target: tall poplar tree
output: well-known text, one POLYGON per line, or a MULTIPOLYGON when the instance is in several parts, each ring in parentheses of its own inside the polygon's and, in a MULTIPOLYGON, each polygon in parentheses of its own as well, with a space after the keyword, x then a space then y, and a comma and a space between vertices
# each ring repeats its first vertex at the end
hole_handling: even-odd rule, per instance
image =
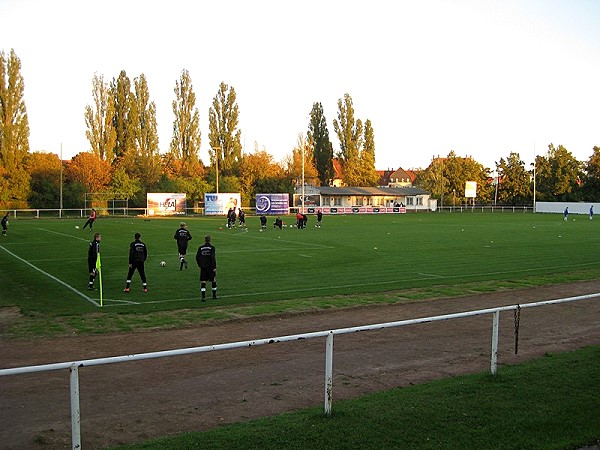
POLYGON ((111 96, 114 103, 114 110, 113 123, 116 135, 115 147, 113 148, 114 157, 117 161, 134 148, 135 144, 134 139, 134 134, 132 117, 132 111, 135 106, 134 99, 131 90, 131 81, 123 69, 117 79, 113 79, 111 86, 111 96))
POLYGON ((24 80, 21 74, 21 63, 13 49, 8 56, 4 52, 0 52, 0 204, 7 206, 11 204, 22 207, 26 206, 26 202, 29 192, 29 177, 22 164, 29 150, 29 129, 28 118, 24 98, 24 80))
POLYGON ((236 99, 236 94, 234 88, 229 86, 223 82, 221 82, 217 93, 209 110, 209 143, 211 148, 210 153, 212 166, 216 164, 221 175, 228 176, 239 176, 242 159, 241 130, 238 129, 239 123, 239 109, 236 99))
POLYGON ((375 166, 375 144, 374 131, 370 119, 365 120, 364 133, 364 145, 360 156, 361 164, 361 185, 366 186, 376 186, 379 179, 375 166))
POLYGON ((340 143, 340 151, 338 154, 338 158, 342 167, 343 178, 346 185, 355 186, 360 185, 360 154, 363 144, 363 125, 361 119, 355 119, 352 98, 347 92, 342 99, 338 99, 338 120, 334 119, 334 129, 340 143))
POLYGON ((196 105, 196 95, 193 89, 191 78, 188 71, 184 69, 176 85, 174 90, 176 98, 172 103, 173 112, 175 117, 173 124, 173 134, 170 146, 170 153, 173 158, 181 164, 182 175, 197 175, 202 169, 199 158, 199 152, 201 144, 201 136, 199 114, 196 105))
POLYGON ((312 152, 315 165, 318 173, 318 177, 320 184, 326 186, 330 184, 334 174, 333 165, 333 147, 330 139, 325 116, 321 102, 314 102, 310 115, 309 129, 307 136, 312 152))
POLYGON ((114 104, 111 94, 109 85, 104 81, 104 77, 95 74, 92 81, 92 86, 93 106, 87 105, 85 111, 85 119, 87 127, 86 136, 90 144, 92 153, 104 161, 112 162, 114 154, 113 152, 116 142, 116 132, 113 120, 115 115, 114 104))

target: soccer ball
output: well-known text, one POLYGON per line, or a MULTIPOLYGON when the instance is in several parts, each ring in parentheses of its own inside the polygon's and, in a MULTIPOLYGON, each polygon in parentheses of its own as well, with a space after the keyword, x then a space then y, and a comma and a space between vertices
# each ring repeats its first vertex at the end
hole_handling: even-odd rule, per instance
POLYGON ((79 226, 76 225, 75 228, 78 229, 79 229, 79 226))
POLYGON ((161 261, 160 264, 161 267, 164 267, 168 264, 164 261, 161 261))

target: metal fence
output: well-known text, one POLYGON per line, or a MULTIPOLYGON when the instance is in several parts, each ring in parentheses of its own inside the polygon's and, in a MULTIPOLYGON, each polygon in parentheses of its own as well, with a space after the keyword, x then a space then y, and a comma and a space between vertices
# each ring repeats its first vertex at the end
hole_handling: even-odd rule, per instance
MULTIPOLYGON (((15 219, 85 219, 89 214, 91 209, 81 208, 73 209, 10 209, 0 210, 0 215, 4 215, 6 212, 10 213, 10 218, 15 219)), ((533 213, 535 209, 531 206, 501 206, 485 205, 463 206, 450 206, 438 207, 436 211, 431 211, 427 209, 421 209, 417 210, 409 207, 405 208, 407 213, 533 213)), ((117 207, 97 208, 98 216, 133 217, 138 216, 147 217, 147 208, 142 208, 124 207, 117 207)), ((186 208, 185 216, 204 216, 204 208, 200 206, 190 208, 186 208)), ((246 214, 251 215, 257 214, 255 208, 251 207, 244 207, 246 214)), ((288 210, 288 214, 294 214, 298 212, 299 208, 291 206, 288 210)), ((341 215, 340 212, 335 215, 341 215)))
POLYGON ((366 325, 353 327, 245 341, 180 349, 84 360, 14 368, 0 370, 0 376, 4 376, 69 369, 70 375, 71 422, 72 434, 72 449, 81 449, 80 407, 79 402, 79 368, 86 367, 177 356, 278 343, 326 337, 325 355, 324 410, 326 415, 330 415, 332 410, 333 392, 333 344, 334 336, 352 333, 390 328, 476 316, 491 314, 492 320, 490 370, 491 374, 496 375, 498 366, 498 347, 500 311, 514 311, 518 313, 522 309, 590 299, 600 297, 599 293, 545 301, 513 305, 399 321, 366 325))

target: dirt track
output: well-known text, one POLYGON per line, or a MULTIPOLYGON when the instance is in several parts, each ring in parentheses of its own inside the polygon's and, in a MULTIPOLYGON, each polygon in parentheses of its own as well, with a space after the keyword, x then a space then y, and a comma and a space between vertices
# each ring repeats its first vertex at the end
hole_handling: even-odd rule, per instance
MULTIPOLYGON (((204 430, 223 424, 276 414, 308 406, 322 405, 324 393, 324 338, 137 362, 81 368, 80 375, 82 445, 94 449, 187 431, 204 430)), ((268 318, 194 327, 180 330, 26 341, 0 340, 0 368, 5 368, 104 357, 263 338, 435 315, 600 292, 600 281, 439 300, 268 318)), ((334 345, 333 409, 336 401, 376 391, 463 373, 489 370, 490 356, 491 315, 338 336, 334 345)), ((0 449, 41 449, 70 448, 69 371, 0 377, 0 449)), ((522 310, 521 314, 518 355, 514 355, 514 318, 511 312, 501 314, 499 364, 513 364, 551 352, 562 351, 600 343, 600 297, 589 300, 522 310)))

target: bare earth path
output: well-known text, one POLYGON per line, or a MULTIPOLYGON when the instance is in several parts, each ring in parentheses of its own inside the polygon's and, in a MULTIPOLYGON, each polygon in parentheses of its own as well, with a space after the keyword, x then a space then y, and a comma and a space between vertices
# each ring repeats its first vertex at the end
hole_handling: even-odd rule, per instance
MULTIPOLYGON (((277 414, 308 406, 322 405, 324 398, 324 338, 105 366, 82 368, 80 374, 82 445, 94 449, 187 431, 205 430, 222 424, 277 414)), ((168 331, 156 331, 131 334, 73 337, 32 341, 0 340, 0 368, 14 367, 139 353, 271 337, 414 318, 600 292, 600 281, 430 301, 248 320, 168 331)), ((363 394, 459 374, 489 370, 491 330, 491 315, 339 336, 335 338, 333 398, 334 402, 363 394)), ((0 449, 71 448, 68 370, 0 378, 0 449)), ((501 314, 499 364, 513 364, 551 352, 558 352, 600 343, 600 298, 524 310, 521 314, 518 355, 514 354, 514 320, 511 312, 501 314)))

